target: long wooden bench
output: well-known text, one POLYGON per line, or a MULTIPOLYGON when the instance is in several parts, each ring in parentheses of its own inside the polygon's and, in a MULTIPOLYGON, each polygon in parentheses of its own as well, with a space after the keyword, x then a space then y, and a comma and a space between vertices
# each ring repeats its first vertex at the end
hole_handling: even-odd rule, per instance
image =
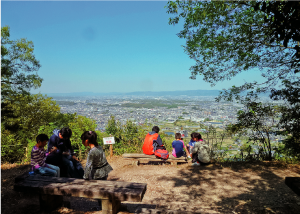
POLYGON ((82 179, 66 178, 61 177, 61 178, 37 175, 31 176, 27 173, 16 178, 15 181, 14 190, 18 191, 35 192, 39 194, 40 208, 44 211, 52 211, 63 205, 63 196, 80 197, 96 199, 101 199, 102 209, 102 214, 113 214, 117 213, 122 201, 141 202, 146 191, 147 187, 147 183, 136 183, 116 181, 91 180, 87 181, 82 179))
POLYGON ((187 163, 188 161, 186 157, 174 158, 170 153, 168 160, 157 159, 155 155, 149 155, 137 153, 126 153, 122 155, 123 158, 131 160, 134 160, 133 165, 139 165, 141 161, 156 161, 167 162, 171 162, 171 165, 177 165, 178 162, 183 163, 187 163))

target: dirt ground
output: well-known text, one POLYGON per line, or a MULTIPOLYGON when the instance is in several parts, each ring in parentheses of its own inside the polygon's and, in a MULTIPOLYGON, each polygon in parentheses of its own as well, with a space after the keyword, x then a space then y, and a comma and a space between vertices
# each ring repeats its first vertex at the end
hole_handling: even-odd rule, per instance
MULTIPOLYGON (((285 177, 300 177, 300 166, 296 165, 293 166, 276 163, 265 162, 261 163, 238 163, 225 166, 218 164, 211 164, 207 166, 192 167, 191 163, 175 166, 167 164, 160 165, 154 162, 150 163, 143 163, 138 166, 134 166, 130 160, 125 160, 121 157, 107 158, 114 169, 109 175, 108 180, 147 183, 147 190, 142 202, 138 203, 123 202, 124 211, 120 211, 119 214, 138 213, 249 213, 300 213, 300 197, 295 194, 284 182, 285 177)), ((1 214, 7 214, 40 213, 39 206, 38 196, 25 193, 16 192, 13 190, 14 178, 30 169, 29 165, 2 164, 1 167, 1 214)), ((101 208, 95 200, 79 198, 71 198, 71 208, 61 208, 51 213, 54 214, 98 214, 102 213, 101 208)))

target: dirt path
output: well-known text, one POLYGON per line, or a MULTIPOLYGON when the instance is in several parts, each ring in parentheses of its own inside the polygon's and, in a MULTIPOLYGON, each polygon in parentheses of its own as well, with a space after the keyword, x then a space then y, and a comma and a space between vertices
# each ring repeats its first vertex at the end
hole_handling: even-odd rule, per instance
MULTIPOLYGON (((290 213, 300 213, 300 197, 295 194, 284 184, 284 178, 289 176, 294 177, 299 177, 300 166, 283 166, 276 163, 242 164, 238 163, 231 166, 223 167, 219 165, 213 164, 206 166, 192 167, 190 163, 176 166, 166 165, 142 164, 138 166, 131 165, 132 161, 122 159, 121 157, 115 157, 108 160, 114 169, 109 175, 108 179, 113 180, 133 182, 147 183, 147 190, 142 203, 123 203, 127 208, 127 212, 123 211, 118 213, 168 213, 290 213)), ((39 205, 37 196, 17 192, 13 191, 13 186, 14 178, 18 175, 29 169, 29 165, 22 166, 1 165, 1 210, 3 214, 16 213, 39 213, 39 205)), ((71 208, 61 208, 51 213, 74 213, 78 214, 89 213, 101 213, 97 201, 78 198, 74 198, 71 202, 71 208)))

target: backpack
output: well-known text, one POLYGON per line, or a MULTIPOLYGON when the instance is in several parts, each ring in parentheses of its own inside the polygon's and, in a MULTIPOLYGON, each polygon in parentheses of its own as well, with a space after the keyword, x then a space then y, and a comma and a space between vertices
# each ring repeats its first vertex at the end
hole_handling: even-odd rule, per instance
POLYGON ((163 160, 167 160, 169 156, 169 152, 167 150, 163 149, 157 149, 154 154, 155 154, 156 158, 163 159, 163 160))

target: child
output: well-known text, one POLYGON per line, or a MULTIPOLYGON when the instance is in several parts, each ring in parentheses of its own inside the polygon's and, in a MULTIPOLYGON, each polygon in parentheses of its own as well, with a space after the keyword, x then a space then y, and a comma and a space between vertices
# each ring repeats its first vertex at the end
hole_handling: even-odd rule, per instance
POLYGON ((191 151, 194 146, 196 142, 194 139, 195 139, 195 137, 199 134, 194 132, 191 134, 191 140, 190 141, 186 146, 190 154, 191 152, 191 151))
POLYGON ((184 151, 185 149, 187 154, 189 157, 189 153, 185 146, 180 133, 176 133, 175 136, 175 138, 176 140, 172 142, 172 145, 173 149, 172 154, 173 156, 178 158, 182 156, 185 156, 186 155, 184 151))
POLYGON ((44 175, 45 176, 49 176, 60 177, 60 168, 56 166, 48 164, 45 163, 46 156, 55 150, 52 150, 48 153, 45 152, 44 148, 47 143, 49 139, 47 135, 43 134, 41 134, 36 137, 36 141, 37 143, 33 148, 31 152, 31 161, 32 171, 33 171, 38 174, 44 175))
POLYGON ((88 145, 91 149, 88 154, 86 166, 83 178, 86 180, 94 179, 95 180, 107 180, 108 174, 109 172, 113 170, 112 168, 107 161, 104 153, 102 147, 98 145, 97 140, 97 134, 93 131, 86 131, 81 135, 82 144, 87 147, 88 145))
POLYGON ((209 158, 210 151, 209 146, 205 143, 204 142, 200 133, 195 133, 193 140, 194 141, 195 141, 194 147, 191 149, 192 157, 192 162, 194 166, 199 166, 201 162, 204 165, 210 162, 210 156, 209 158))

